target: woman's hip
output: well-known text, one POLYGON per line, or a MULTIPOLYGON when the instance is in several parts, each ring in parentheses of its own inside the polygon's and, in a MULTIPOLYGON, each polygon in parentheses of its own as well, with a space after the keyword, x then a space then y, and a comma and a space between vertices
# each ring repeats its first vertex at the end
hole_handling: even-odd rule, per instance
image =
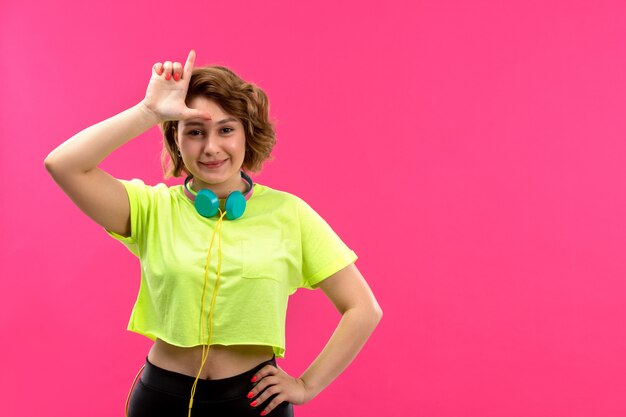
MULTIPOLYGON (((146 359, 146 363, 140 378, 133 389, 128 406, 128 417, 187 417, 189 408, 192 389, 196 378, 190 376, 167 370, 155 366, 146 359)), ((250 406, 252 399, 248 399, 247 395, 255 384, 251 382, 252 376, 259 370, 267 365, 277 366, 274 358, 259 364, 246 372, 226 378, 207 380, 199 379, 193 397, 192 416, 232 417, 259 416, 261 412, 274 396, 255 407, 250 406)), ((279 417, 293 417, 293 407, 291 403, 284 402, 267 415, 279 417)))

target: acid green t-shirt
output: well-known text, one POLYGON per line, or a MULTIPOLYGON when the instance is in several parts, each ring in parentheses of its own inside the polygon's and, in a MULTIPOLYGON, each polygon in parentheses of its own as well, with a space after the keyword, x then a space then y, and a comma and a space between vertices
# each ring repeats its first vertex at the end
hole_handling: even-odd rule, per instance
POLYGON ((332 229, 307 203, 294 195, 257 184, 242 217, 233 221, 224 219, 221 230, 221 250, 216 233, 209 262, 207 288, 204 304, 204 340, 200 330, 203 291, 209 246, 218 217, 207 219, 197 213, 192 201, 187 198, 182 185, 169 187, 162 183, 155 186, 147 186, 140 180, 121 180, 127 191, 130 203, 131 236, 126 237, 107 231, 111 236, 120 241, 141 261, 141 281, 139 291, 128 325, 128 330, 181 347, 190 347, 207 343, 211 297, 216 283, 218 259, 221 251, 220 278, 214 305, 211 344, 233 345, 244 344, 272 346, 277 357, 285 357, 285 323, 288 297, 299 288, 314 289, 318 283, 356 260, 356 254, 348 248, 332 229))

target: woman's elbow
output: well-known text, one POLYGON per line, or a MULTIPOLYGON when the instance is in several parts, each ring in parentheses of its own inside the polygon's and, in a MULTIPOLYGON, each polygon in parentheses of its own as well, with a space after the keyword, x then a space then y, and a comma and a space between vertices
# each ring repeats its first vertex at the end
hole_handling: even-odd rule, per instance
POLYGON ((379 304, 375 302, 363 309, 361 315, 365 319, 367 323, 372 329, 376 327, 382 318, 383 314, 382 309, 379 304))
POLYGON ((378 303, 375 303, 374 307, 373 305, 373 314, 377 325, 379 323, 383 316, 383 311, 379 304, 378 303))

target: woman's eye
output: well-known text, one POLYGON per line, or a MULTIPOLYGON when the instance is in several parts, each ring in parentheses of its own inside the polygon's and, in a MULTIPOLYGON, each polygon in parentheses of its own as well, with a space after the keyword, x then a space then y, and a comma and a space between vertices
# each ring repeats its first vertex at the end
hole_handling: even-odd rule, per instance
POLYGON ((234 131, 234 129, 229 127, 226 127, 221 130, 225 133, 232 133, 230 132, 234 131))
POLYGON ((188 135, 193 136, 197 136, 202 134, 202 131, 200 130, 192 130, 188 132, 188 135))

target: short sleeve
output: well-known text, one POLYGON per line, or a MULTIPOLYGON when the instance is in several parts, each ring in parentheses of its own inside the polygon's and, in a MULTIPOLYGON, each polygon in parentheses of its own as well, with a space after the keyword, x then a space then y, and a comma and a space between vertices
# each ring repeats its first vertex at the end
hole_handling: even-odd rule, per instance
POLYGON ((146 223, 147 215, 149 211, 151 203, 151 195, 150 190, 152 187, 146 186, 142 180, 138 179, 130 180, 119 180, 125 188, 128 195, 130 208, 131 235, 127 237, 122 236, 106 229, 105 230, 110 236, 124 244, 134 255, 139 257, 139 244, 142 233, 146 223))
POLYGON ((358 257, 340 238, 323 218, 303 200, 299 200, 298 215, 300 224, 302 248, 302 273, 303 279, 302 288, 313 289, 322 281, 347 266, 355 262, 358 257))

